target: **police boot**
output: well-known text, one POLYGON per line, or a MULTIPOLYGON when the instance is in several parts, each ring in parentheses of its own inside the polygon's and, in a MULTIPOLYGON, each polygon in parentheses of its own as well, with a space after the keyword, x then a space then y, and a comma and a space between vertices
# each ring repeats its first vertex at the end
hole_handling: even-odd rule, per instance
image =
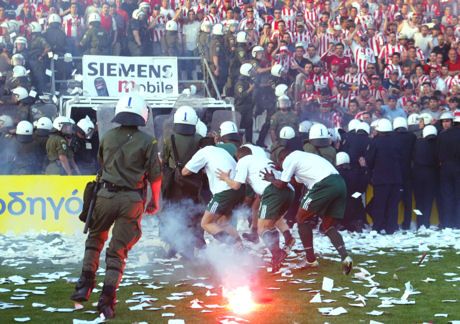
POLYGON ((93 272, 89 271, 83 271, 75 287, 75 292, 71 295, 70 299, 74 301, 79 302, 88 301, 92 291, 94 289, 95 285, 95 275, 93 272))
POLYGON ((104 285, 99 300, 97 307, 99 313, 103 314, 106 319, 110 319, 115 317, 115 313, 114 309, 116 300, 116 288, 113 286, 108 286, 104 285))

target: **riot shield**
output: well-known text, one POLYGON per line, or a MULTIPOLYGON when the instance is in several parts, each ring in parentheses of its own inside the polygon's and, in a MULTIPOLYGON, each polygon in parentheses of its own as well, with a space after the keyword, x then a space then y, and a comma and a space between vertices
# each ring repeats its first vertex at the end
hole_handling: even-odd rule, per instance
POLYGON ((52 121, 58 114, 58 107, 53 103, 36 103, 31 106, 31 114, 33 121, 35 121, 42 117, 47 117, 51 119, 52 121))
MULTIPOLYGON (((99 138, 101 140, 105 133, 109 130, 119 126, 119 124, 111 122, 115 115, 115 109, 116 103, 111 103, 109 104, 102 104, 96 107, 96 111, 97 119, 97 123, 99 138)), ((154 131, 153 119, 149 118, 147 122, 146 126, 140 127, 139 129, 152 136, 156 135, 154 131)))
POLYGON ((226 110, 217 110, 213 112, 211 121, 210 126, 210 131, 219 132, 220 128, 220 125, 225 121, 233 121, 237 125, 238 129, 241 121, 241 117, 240 113, 236 111, 226 110))

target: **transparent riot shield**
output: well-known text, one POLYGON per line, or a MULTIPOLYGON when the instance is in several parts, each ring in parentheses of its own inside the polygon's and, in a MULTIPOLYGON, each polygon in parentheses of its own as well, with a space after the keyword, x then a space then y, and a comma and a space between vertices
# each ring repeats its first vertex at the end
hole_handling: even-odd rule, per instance
MULTIPOLYGON (((115 109, 116 103, 111 103, 109 104, 102 104, 97 106, 96 110, 99 139, 101 139, 107 131, 114 128, 120 125, 117 123, 113 123, 112 120, 115 115, 115 109)), ((153 120, 150 116, 145 126, 138 128, 151 136, 155 135, 153 120)))
POLYGON ((42 117, 47 117, 51 119, 52 121, 58 114, 58 107, 53 103, 36 103, 31 106, 31 114, 33 121, 36 121, 42 117))

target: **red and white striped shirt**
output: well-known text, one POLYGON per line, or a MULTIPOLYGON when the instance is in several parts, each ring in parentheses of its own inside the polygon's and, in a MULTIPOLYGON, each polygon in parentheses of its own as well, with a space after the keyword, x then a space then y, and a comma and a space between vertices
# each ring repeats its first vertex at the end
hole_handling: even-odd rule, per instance
POLYGON ((330 44, 334 42, 334 38, 331 34, 327 33, 325 33, 323 34, 316 37, 316 38, 318 54, 321 58, 324 54, 326 54, 328 50, 330 44))
POLYGON ((385 64, 391 64, 391 60, 390 60, 392 55, 397 52, 401 53, 405 52, 405 48, 401 45, 397 44, 395 45, 387 44, 382 48, 380 53, 379 53, 378 57, 381 61, 383 59, 385 64))
POLYGON ((398 72, 398 79, 401 78, 402 74, 402 71, 400 66, 398 65, 390 64, 386 66, 384 70, 384 78, 387 79, 388 79, 393 72, 396 71, 398 72))
POLYGON ((383 86, 379 86, 377 89, 375 86, 370 86, 369 88, 371 97, 375 98, 377 101, 378 99, 383 100, 387 97, 387 91, 383 86))
POLYGON ((153 42, 160 42, 163 37, 164 36, 166 31, 165 27, 166 23, 168 20, 165 16, 161 15, 156 16, 158 17, 152 17, 152 15, 149 19, 149 25, 153 20, 155 23, 154 27, 151 30, 152 38, 153 42))
POLYGON ((348 111, 350 100, 351 100, 355 97, 349 91, 348 95, 344 96, 340 93, 336 96, 336 99, 338 104, 340 108, 347 109, 348 111))
POLYGON ((212 23, 210 24, 214 24, 212 25, 219 23, 220 19, 221 18, 217 15, 208 14, 203 20, 204 21, 208 21, 212 23))
POLYGON ((295 27, 295 25, 296 11, 292 8, 284 7, 281 11, 281 16, 283 20, 284 20, 286 24, 286 28, 290 31, 294 31, 295 27))
POLYGON ((357 73, 353 75, 349 73, 345 74, 345 75, 343 79, 344 83, 346 83, 352 87, 353 89, 353 93, 356 94, 359 87, 359 86, 364 85, 369 85, 369 81, 364 73, 357 73))
POLYGON ((324 74, 318 75, 315 74, 313 77, 314 85, 315 83, 315 88, 318 89, 327 87, 330 89, 331 89, 335 87, 335 83, 333 77, 329 72, 325 72, 324 74))
POLYGON ((310 10, 306 9, 304 12, 304 18, 308 28, 311 30, 315 30, 316 28, 317 23, 319 19, 318 15, 318 11, 316 9, 310 10))
POLYGON ((274 60, 276 64, 278 64, 282 65, 284 70, 287 71, 288 71, 291 66, 292 62, 292 58, 291 55, 276 55, 275 60, 274 60))
POLYGON ((307 31, 302 33, 296 32, 295 32, 292 34, 293 38, 293 43, 300 43, 298 42, 305 44, 305 46, 308 46, 311 42, 311 34, 307 31))
POLYGON ((62 21, 64 31, 67 37, 78 38, 83 34, 84 20, 82 17, 76 16, 72 16, 71 14, 67 14, 67 15, 63 17, 62 21))
POLYGON ((407 108, 410 104, 412 102, 417 102, 418 100, 417 96, 413 95, 412 96, 406 97, 407 96, 402 96, 402 97, 398 99, 397 105, 405 110, 407 110, 407 108))
POLYGON ((193 6, 194 11, 197 13, 199 11, 203 11, 204 15, 208 15, 209 11, 210 11, 209 4, 198 3, 196 6, 193 6))
POLYGON ((381 50, 384 45, 384 40, 383 36, 379 33, 377 33, 377 34, 370 38, 369 41, 369 46, 373 51, 376 57, 380 52, 381 50))
POLYGON ((375 54, 370 47, 363 47, 359 45, 354 48, 354 57, 355 61, 358 66, 358 72, 363 73, 366 71, 367 66, 369 63, 374 64, 376 63, 375 54))

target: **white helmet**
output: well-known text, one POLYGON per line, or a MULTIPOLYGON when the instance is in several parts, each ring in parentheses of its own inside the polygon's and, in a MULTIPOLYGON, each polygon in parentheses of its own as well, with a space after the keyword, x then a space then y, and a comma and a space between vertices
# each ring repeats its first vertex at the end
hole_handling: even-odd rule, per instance
POLYGON ((271 69, 271 74, 276 77, 281 77, 283 70, 283 66, 280 64, 274 64, 271 69))
POLYGON ((352 119, 348 124, 348 132, 355 131, 357 131, 357 129, 361 123, 361 121, 357 119, 352 119))
POLYGON ((174 126, 173 124, 173 129, 176 133, 184 135, 191 135, 195 134, 196 130, 196 126, 199 120, 196 112, 194 108, 190 106, 180 106, 174 114, 173 120, 174 126))
POLYGON ((55 13, 53 13, 49 15, 48 20, 48 24, 57 23, 61 24, 61 19, 59 15, 55 13))
POLYGON ((223 25, 219 23, 215 24, 212 28, 212 35, 222 35, 224 34, 223 29, 223 25))
POLYGON ((94 124, 88 116, 86 116, 86 117, 78 121, 77 126, 81 129, 79 130, 83 131, 86 138, 89 139, 91 138, 93 134, 95 129, 95 125, 94 124))
POLYGON ((176 31, 178 30, 178 26, 176 21, 172 20, 169 20, 166 24, 165 28, 166 28, 167 31, 176 31))
POLYGON ((291 102, 290 98, 286 95, 283 95, 277 98, 277 108, 288 108, 288 110, 291 106, 291 102))
POLYGON ((234 122, 230 121, 224 121, 220 126, 220 135, 223 136, 233 134, 238 134, 238 130, 237 126, 234 122))
POLYGON ((19 44, 24 44, 27 49, 27 43, 28 45, 27 39, 23 36, 19 36, 17 37, 16 37, 14 41, 14 45, 19 44))
POLYGON ((438 132, 437 131, 436 127, 432 125, 428 125, 424 127, 422 133, 423 138, 427 138, 429 136, 436 136, 438 132))
POLYGON ((292 127, 288 126, 284 126, 280 131, 279 136, 280 139, 284 139, 286 140, 294 138, 296 134, 295 135, 295 131, 292 127))
POLYGON ((57 116, 53 121, 53 128, 57 130, 58 131, 62 131, 65 124, 66 125, 72 125, 71 119, 69 117, 65 116, 57 116))
POLYGON ((450 111, 446 111, 444 112, 440 115, 439 120, 446 120, 450 119, 453 120, 454 118, 454 116, 452 112, 450 111))
POLYGON ((20 86, 15 88, 12 91, 12 93, 16 95, 18 100, 20 101, 29 97, 29 94, 27 90, 23 87, 20 86))
POLYGON ((9 21, 4 21, 0 26, 7 29, 8 31, 8 33, 18 32, 22 24, 23 23, 15 20, 7 20, 9 21))
POLYGON ((95 22, 101 22, 101 18, 99 14, 95 12, 90 14, 89 13, 88 20, 88 24, 95 22))
POLYGON ((207 135, 208 130, 206 125, 200 120, 199 119, 196 125, 196 133, 203 137, 206 137, 207 135))
POLYGON ((143 97, 136 93, 135 93, 125 95, 118 100, 115 111, 115 116, 111 121, 127 126, 145 126, 147 122, 149 115, 149 109, 146 102, 143 97))
POLYGON ((241 65, 240 70, 240 74, 245 76, 250 77, 251 75, 251 71, 253 68, 252 64, 248 63, 245 63, 241 65))
POLYGON ((256 45, 258 46, 255 46, 252 50, 251 54, 253 58, 256 58, 257 53, 260 52, 264 52, 264 48, 262 46, 256 45))
POLYGON ((16 65, 18 66, 14 66, 13 71, 13 75, 12 73, 13 78, 24 77, 27 75, 27 71, 26 68, 20 65, 16 65))
MULTIPOLYGON (((21 120, 16 127, 16 135, 25 136, 29 137, 30 138, 32 137, 34 130, 34 125, 32 125, 32 123, 26 120, 21 120)), ((19 136, 18 139, 20 138, 19 136)))
POLYGON ((337 166, 345 164, 350 164, 350 159, 349 155, 345 152, 338 152, 336 155, 336 166, 337 166))
POLYGON ((201 24, 200 29, 202 32, 209 33, 211 32, 212 24, 210 21, 203 21, 201 24))
POLYGON ((37 22, 31 22, 30 24, 29 22, 29 27, 31 31, 31 33, 40 33, 42 32, 42 28, 40 24, 37 22))
POLYGON ((407 130, 408 128, 408 123, 406 118, 402 117, 396 117, 393 121, 393 129, 403 128, 407 130))
POLYGON ((236 42, 239 43, 246 43, 247 41, 247 33, 243 31, 241 31, 237 33, 236 38, 236 42))
POLYGON ((36 126, 37 129, 41 129, 50 130, 53 128, 53 124, 50 118, 46 117, 42 117, 38 119, 35 126, 36 126))
POLYGON ((459 114, 455 114, 454 117, 453 122, 456 123, 460 123, 460 115, 459 114))
POLYGON ((150 2, 146 2, 144 1, 140 3, 138 7, 138 9, 142 10, 145 9, 149 11, 150 11, 151 7, 149 3, 150 2))
POLYGON ((392 124, 389 119, 384 118, 380 118, 382 119, 379 119, 375 128, 376 131, 381 132, 390 132, 394 129, 392 129, 392 124))
POLYGON ((341 136, 337 128, 328 128, 329 135, 333 143, 340 142, 341 140, 341 136))
POLYGON ((14 66, 23 66, 25 64, 25 60, 23 55, 19 53, 17 53, 13 55, 11 59, 11 64, 14 66))
POLYGON ((415 113, 414 113, 408 116, 408 126, 414 125, 418 125, 419 124, 420 116, 419 114, 415 113))
POLYGON ((315 139, 330 139, 330 135, 328 130, 325 125, 324 125, 320 123, 315 123, 317 124, 312 125, 309 131, 309 138, 310 140, 315 139))
POLYGON ((420 115, 420 119, 423 119, 424 123, 424 125, 428 125, 432 123, 433 119, 432 115, 428 113, 423 113, 421 114, 420 115))
POLYGON ((368 123, 364 122, 359 122, 361 123, 357 126, 356 131, 356 132, 361 131, 363 131, 367 133, 368 134, 370 134, 370 125, 368 123))
POLYGON ((281 95, 286 95, 288 88, 289 87, 285 84, 278 84, 275 88, 275 96, 278 97, 283 96, 281 95))
POLYGON ((307 120, 303 121, 299 124, 299 133, 306 133, 308 134, 313 124, 311 121, 307 120))
POLYGON ((0 115, 0 129, 3 128, 8 128, 13 126, 13 119, 8 115, 0 115))

